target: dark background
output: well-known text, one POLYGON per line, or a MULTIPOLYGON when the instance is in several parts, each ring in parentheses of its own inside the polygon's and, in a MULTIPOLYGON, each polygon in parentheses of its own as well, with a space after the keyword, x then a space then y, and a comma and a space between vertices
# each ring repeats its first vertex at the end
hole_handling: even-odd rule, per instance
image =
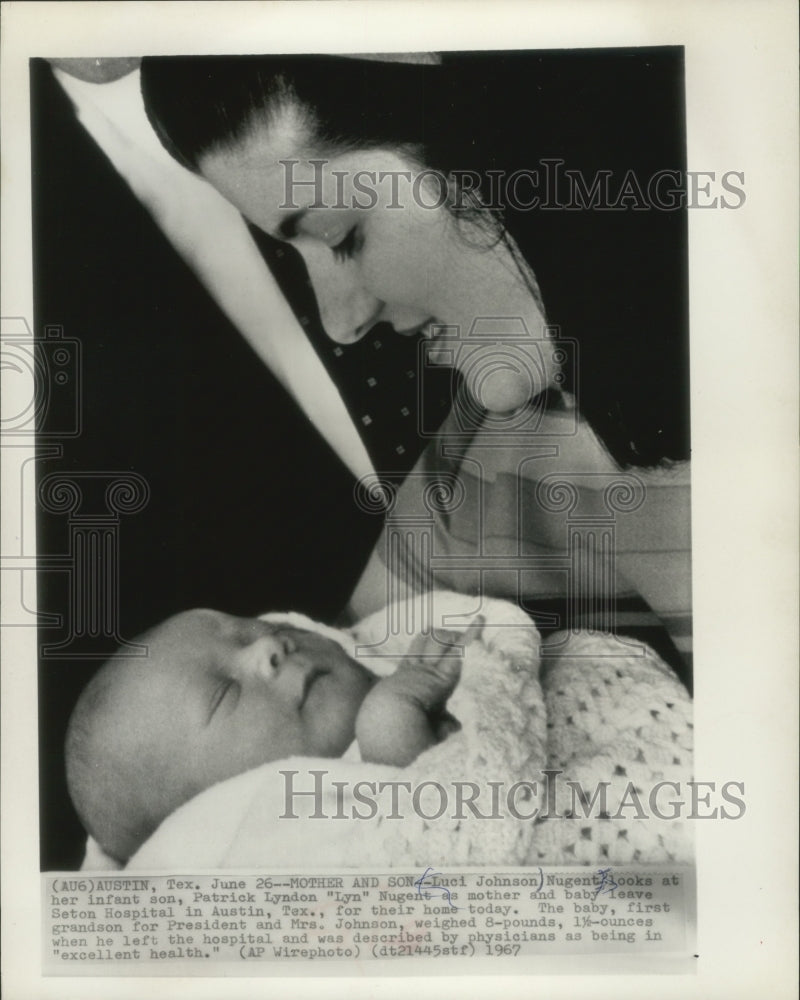
MULTIPOLYGON (((35 329, 38 338, 50 324, 81 343, 81 434, 63 441, 63 457, 37 462, 39 480, 53 472, 136 471, 151 486, 148 505, 120 522, 120 634, 127 639, 180 609, 202 606, 248 615, 287 607, 332 621, 346 603, 381 528, 380 519, 360 511, 353 502, 353 478, 199 284, 81 125, 45 61, 31 63, 34 221, 35 329)), ((506 87, 521 130, 535 124, 536 156, 562 156, 573 169, 636 168, 644 178, 657 169, 685 166, 682 51, 677 49, 515 54, 500 62, 495 82, 506 87)), ((686 212, 537 213, 530 230, 540 249, 532 255, 550 317, 569 337, 599 314, 629 329, 632 348, 639 351, 648 322, 668 323, 686 337, 686 212)), ((81 863, 84 835, 66 792, 62 749, 66 725, 79 692, 102 661, 39 656, 41 862, 43 869, 72 869, 81 863)), ((293 304, 311 318, 307 332, 355 416, 361 411, 363 372, 379 367, 383 400, 395 414, 401 402, 415 404, 404 373, 416 365, 416 344, 382 329, 338 355, 321 330, 301 265, 292 252, 275 261, 272 241, 261 237, 262 252, 281 270, 293 304)), ((422 443, 386 417, 364 441, 378 469, 409 469, 422 443), (394 448, 400 434, 405 446, 402 456, 394 448)), ((69 599, 66 574, 43 569, 38 576, 38 609, 61 615, 66 627, 40 629, 41 645, 65 639, 69 599)), ((69 546, 67 517, 37 510, 38 552, 63 554, 69 546)), ((66 426, 70 404, 54 397, 41 426, 46 435, 66 426)), ((426 404, 446 410, 449 380, 445 371, 426 404)))

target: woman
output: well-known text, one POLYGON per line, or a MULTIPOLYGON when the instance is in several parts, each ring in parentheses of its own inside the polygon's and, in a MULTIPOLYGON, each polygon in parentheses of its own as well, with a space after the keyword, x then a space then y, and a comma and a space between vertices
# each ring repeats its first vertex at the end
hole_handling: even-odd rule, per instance
POLYGON ((422 411, 417 425, 430 442, 406 481, 384 474, 381 497, 362 484, 361 501, 386 513, 386 530, 350 606, 359 615, 383 604, 389 592, 438 584, 472 592, 517 597, 547 627, 599 627, 627 637, 650 625, 649 603, 684 653, 688 648, 688 424, 682 212, 653 212, 651 189, 626 173, 632 149, 645 177, 680 172, 680 72, 674 56, 658 51, 618 54, 609 72, 609 54, 451 56, 178 58, 143 60, 142 88, 150 120, 169 151, 216 187, 257 228, 295 248, 306 266, 326 335, 343 346, 362 339, 382 323, 422 341, 419 374, 433 364, 450 364, 457 373, 452 411, 434 435, 422 411), (558 332, 547 327, 540 283, 558 332))

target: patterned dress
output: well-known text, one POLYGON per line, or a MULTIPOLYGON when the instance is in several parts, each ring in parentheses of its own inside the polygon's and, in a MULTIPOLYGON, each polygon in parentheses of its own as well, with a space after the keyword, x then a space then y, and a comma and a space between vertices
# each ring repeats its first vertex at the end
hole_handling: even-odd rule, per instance
POLYGON ((570 394, 558 393, 515 414, 498 415, 477 412, 462 393, 445 421, 432 437, 413 470, 405 477, 385 475, 359 483, 361 505, 385 516, 383 533, 352 602, 356 613, 433 588, 511 600, 530 614, 544 635, 557 631, 568 634, 577 630, 610 633, 618 638, 621 653, 638 639, 657 649, 687 684, 691 666, 690 487, 688 463, 652 470, 619 468, 574 406, 570 394))

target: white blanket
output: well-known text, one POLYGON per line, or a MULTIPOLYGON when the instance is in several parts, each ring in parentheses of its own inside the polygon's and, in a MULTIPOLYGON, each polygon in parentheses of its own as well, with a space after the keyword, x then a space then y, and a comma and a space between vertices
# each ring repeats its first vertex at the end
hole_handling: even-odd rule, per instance
MULTIPOLYGON (((552 637, 542 658, 538 632, 530 619, 510 603, 440 593, 431 612, 435 625, 462 628, 479 612, 486 620, 481 639, 466 646, 460 683, 447 706, 463 728, 401 769, 339 759, 294 758, 264 765, 210 788, 174 812, 128 862, 128 869, 274 868, 415 866, 445 862, 450 865, 611 864, 691 861, 692 847, 685 821, 651 815, 649 793, 658 782, 686 783, 691 777, 691 700, 671 670, 647 647, 625 646, 611 635, 582 633, 552 637), (548 784, 542 772, 545 768, 563 772, 548 784), (586 818, 583 809, 601 789, 592 813, 586 818), (566 779, 579 783, 585 798, 568 785, 566 779)), ((396 627, 413 611, 410 605, 391 618, 382 610, 350 630, 338 632, 295 615, 266 616, 324 632, 380 675, 390 673, 411 642, 410 630, 396 627), (364 657, 370 645, 378 655, 364 657)), ((88 852, 84 868, 99 866, 97 856, 88 852)))

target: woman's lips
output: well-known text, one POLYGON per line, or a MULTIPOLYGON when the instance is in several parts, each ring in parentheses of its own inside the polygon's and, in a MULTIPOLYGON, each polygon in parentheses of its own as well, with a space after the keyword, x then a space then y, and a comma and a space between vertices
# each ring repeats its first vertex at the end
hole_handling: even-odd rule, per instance
POLYGON ((411 328, 395 331, 402 336, 413 336, 422 333, 428 340, 434 337, 434 328, 437 324, 435 317, 429 317, 421 323, 411 328))

